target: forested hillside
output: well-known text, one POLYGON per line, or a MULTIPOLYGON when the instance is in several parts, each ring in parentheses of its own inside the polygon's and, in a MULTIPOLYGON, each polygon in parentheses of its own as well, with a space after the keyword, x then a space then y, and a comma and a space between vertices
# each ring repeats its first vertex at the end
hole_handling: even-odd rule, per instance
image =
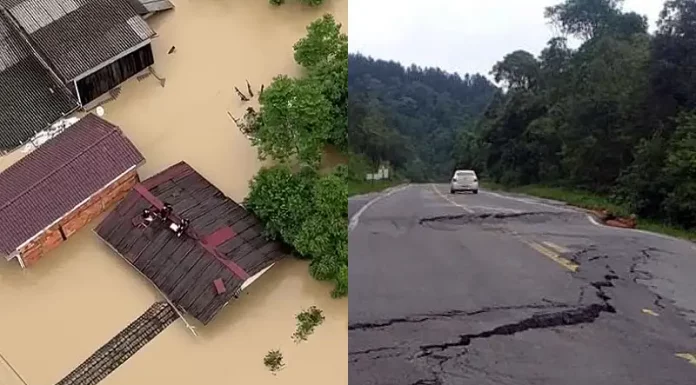
POLYGON ((490 74, 501 87, 499 93, 480 76, 460 78, 434 70, 402 69, 398 64, 370 60, 359 56, 350 58, 350 141, 358 148, 402 164, 426 163, 442 181, 454 165, 478 170, 488 180, 511 186, 534 184, 550 185, 602 195, 642 218, 652 218, 685 228, 696 228, 696 0, 670 0, 665 3, 655 33, 649 33, 645 16, 622 10, 622 0, 568 0, 546 9, 545 16, 563 35, 550 40, 539 56, 520 50, 511 52, 494 65, 490 74), (568 47, 566 37, 580 38, 581 44, 576 50, 568 47), (454 148, 448 145, 454 135, 458 136, 454 148), (486 109, 474 125, 473 121, 485 105, 486 109))
POLYGON ((459 151, 461 163, 474 165, 486 171, 488 176, 504 184, 555 184, 605 194, 640 216, 658 218, 688 228, 696 227, 696 3, 692 0, 671 0, 666 2, 655 35, 648 34, 644 16, 621 11, 619 0, 568 0, 546 10, 546 17, 567 35, 582 39, 583 43, 577 50, 568 49, 565 38, 551 39, 539 57, 523 51, 511 52, 493 67, 492 76, 507 88, 507 94, 498 95, 473 133, 458 145, 472 151, 459 151))
POLYGON ((465 75, 449 74, 438 68, 421 68, 414 65, 408 68, 392 61, 375 60, 364 56, 351 54, 349 58, 349 113, 349 143, 353 152, 365 155, 373 163, 388 161, 398 171, 411 180, 422 181, 447 178, 453 169, 455 160, 454 148, 460 132, 473 129, 475 122, 485 109, 497 88, 482 75, 465 75))

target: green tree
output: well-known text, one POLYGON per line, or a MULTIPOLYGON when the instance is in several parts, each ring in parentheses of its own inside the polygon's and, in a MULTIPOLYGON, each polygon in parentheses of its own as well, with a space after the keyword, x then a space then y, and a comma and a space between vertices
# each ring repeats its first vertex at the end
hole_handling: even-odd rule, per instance
POLYGON ((324 97, 331 103, 332 125, 329 131, 329 142, 344 151, 347 147, 347 125, 348 117, 347 113, 348 93, 348 40, 347 35, 341 32, 341 24, 336 22, 332 14, 327 14, 312 23, 307 28, 307 35, 294 45, 294 52, 295 61, 306 69, 309 77, 315 81, 321 87, 324 97))
POLYGON ((677 119, 677 128, 672 138, 667 154, 664 171, 672 188, 669 192, 663 204, 665 212, 672 223, 676 223, 689 228, 696 227, 696 112, 681 114, 677 119))
POLYGON ((321 176, 315 169, 307 167, 294 174, 288 166, 280 165, 261 170, 250 184, 250 193, 245 202, 245 207, 255 214, 265 225, 269 236, 293 245, 299 256, 310 259, 310 273, 317 279, 335 282, 334 296, 342 296, 347 294, 347 188, 345 175, 337 172, 321 176))
POLYGON ((259 148, 259 153, 262 158, 270 157, 281 162, 286 162, 295 159, 310 165, 315 165, 320 161, 323 148, 330 136, 330 128, 333 122, 330 103, 323 95, 321 86, 311 78, 301 79, 293 79, 281 74, 276 78, 260 97, 261 106, 258 121, 258 126, 252 138, 252 143, 259 148))

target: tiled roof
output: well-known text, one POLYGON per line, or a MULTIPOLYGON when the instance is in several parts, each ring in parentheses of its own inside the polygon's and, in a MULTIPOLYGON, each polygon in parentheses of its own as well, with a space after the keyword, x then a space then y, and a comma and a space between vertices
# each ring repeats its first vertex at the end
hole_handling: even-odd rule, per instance
POLYGON ((0 174, 0 253, 9 254, 25 242, 60 218, 129 169, 143 162, 144 158, 118 127, 90 114, 71 126, 64 132, 26 156, 0 174))
POLYGON ((259 219, 225 195, 185 162, 180 162, 136 186, 99 225, 95 230, 97 234, 134 267, 150 280, 177 308, 192 316, 204 324, 208 324, 223 307, 247 284, 288 253, 282 244, 268 240, 264 235, 263 226, 259 219), (145 228, 140 227, 143 209, 152 208, 155 202, 161 207, 165 202, 172 205, 172 216, 191 220, 186 236, 177 237, 163 222, 157 221, 145 228))
POLYGON ((65 82, 69 81, 154 36, 154 32, 136 11, 128 0, 0 0, 0 7, 4 6, 23 28, 42 55, 48 59, 65 82))
POLYGON ((77 102, 68 91, 42 64, 34 54, 30 46, 22 37, 20 33, 6 17, 4 13, 0 11, 0 85, 2 89, 0 93, 0 153, 14 149, 29 140, 35 133, 44 129, 63 116, 77 108, 77 102))

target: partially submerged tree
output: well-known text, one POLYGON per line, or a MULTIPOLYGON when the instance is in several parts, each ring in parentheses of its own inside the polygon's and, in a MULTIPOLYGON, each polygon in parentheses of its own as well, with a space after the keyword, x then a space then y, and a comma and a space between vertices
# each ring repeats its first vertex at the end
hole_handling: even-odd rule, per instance
POLYGON ((342 25, 336 22, 332 14, 326 14, 319 19, 310 24, 307 28, 307 36, 298 41, 294 46, 294 57, 297 63, 301 65, 307 70, 309 78, 313 79, 321 88, 323 94, 331 104, 332 124, 329 134, 329 143, 334 145, 343 150, 347 148, 348 63, 348 36, 341 32, 342 25))
POLYGON ((284 162, 295 160, 310 165, 316 165, 321 159, 322 150, 330 135, 330 129, 333 123, 330 103, 323 95, 321 87, 312 78, 300 79, 294 79, 283 75, 276 77, 260 98, 261 107, 258 117, 258 126, 252 138, 252 143, 258 147, 261 158, 271 157, 277 161, 284 162))

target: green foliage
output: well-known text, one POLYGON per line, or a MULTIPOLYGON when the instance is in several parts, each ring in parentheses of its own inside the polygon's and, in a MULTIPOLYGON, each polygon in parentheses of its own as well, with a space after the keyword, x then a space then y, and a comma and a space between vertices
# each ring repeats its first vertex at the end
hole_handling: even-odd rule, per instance
POLYGON ((245 202, 245 206, 265 223, 269 235, 292 245, 300 256, 310 259, 310 272, 316 279, 333 281, 336 286, 332 294, 337 297, 347 295, 347 275, 344 270, 348 264, 347 241, 347 190, 345 175, 336 172, 320 176, 315 169, 307 167, 294 174, 288 166, 281 165, 261 170, 251 182, 251 191, 245 202))
POLYGON ((696 227, 696 111, 680 115, 677 119, 677 129, 672 137, 663 171, 668 179, 670 185, 674 187, 669 191, 663 203, 664 209, 670 221, 690 228, 696 227))
POLYGON ((275 78, 271 84, 260 97, 261 108, 259 114, 259 124, 252 138, 252 143, 257 146, 262 159, 270 156, 280 162, 287 162, 295 159, 305 164, 316 165, 321 159, 322 150, 329 138, 329 132, 328 127, 332 125, 331 106, 328 100, 323 96, 321 87, 311 79, 293 79, 281 74, 275 78))
POLYGON ((296 224, 302 223, 311 209, 312 197, 312 185, 317 176, 313 170, 306 168, 298 173, 293 173, 287 165, 280 165, 270 168, 262 169, 254 178, 250 185, 250 192, 245 202, 245 207, 254 213, 263 221, 269 236, 274 239, 282 239, 291 244, 295 242, 300 229, 296 224))
POLYGON ((460 131, 471 129, 475 120, 485 109, 497 89, 484 77, 478 74, 461 76, 447 73, 438 68, 421 68, 414 66, 405 68, 398 63, 379 60, 351 54, 348 59, 350 74, 348 81, 349 144, 352 151, 366 156, 374 165, 384 161, 390 163, 396 170, 412 181, 421 181, 448 178, 455 165, 456 139, 460 131))
POLYGON ((317 326, 321 325, 325 319, 322 311, 315 306, 311 306, 310 308, 301 312, 296 315, 297 326, 295 331, 292 336, 296 343, 302 342, 307 340, 308 336, 312 334, 317 326))
POLYGON ((377 61, 358 56, 350 58, 350 144, 374 161, 388 159, 412 180, 445 179, 453 168, 474 168, 489 180, 511 186, 528 185, 551 185, 561 187, 563 191, 582 191, 584 195, 602 196, 602 204, 634 213, 643 218, 686 228, 696 228, 696 80, 693 69, 696 62, 696 2, 689 0, 667 0, 660 15, 657 33, 648 34, 645 16, 621 10, 621 0, 567 0, 546 9, 546 17, 565 34, 583 40, 577 49, 568 48, 566 37, 552 38, 538 57, 519 49, 504 56, 492 69, 491 74, 503 88, 499 89, 442 73, 438 70, 402 69, 398 63, 377 61))
MULTIPOLYGON (((682 227, 696 227, 696 173, 692 167, 696 150, 694 142, 696 99, 691 64, 696 58, 696 4, 688 1, 667 1, 659 23, 660 29, 654 37, 646 33, 644 17, 620 11, 620 0, 567 0, 547 10, 547 16, 565 32, 586 40, 577 50, 569 50, 562 39, 552 39, 538 59, 516 53, 508 55, 493 70, 497 80, 506 82, 510 89, 499 102, 491 105, 478 126, 477 134, 480 142, 478 157, 485 159, 486 174, 494 180, 509 185, 548 183, 590 191, 606 196, 613 194, 613 204, 644 217, 657 218, 682 227), (532 83, 530 74, 539 75, 532 83)), ((464 148, 473 149, 471 137, 459 140, 464 148)))
POLYGON ((327 14, 309 25, 307 35, 294 45, 296 61, 307 69, 307 76, 297 79, 282 75, 277 76, 259 98, 261 106, 259 113, 250 122, 245 118, 244 126, 252 141, 257 148, 262 159, 269 157, 284 163, 297 161, 314 167, 321 159, 322 150, 326 144, 332 144, 343 150, 347 147, 347 35, 340 33, 341 25, 336 23, 332 15, 327 14))
POLYGON ((257 115, 244 121, 250 121, 245 132, 251 136, 252 143, 258 148, 260 159, 271 158, 279 165, 261 170, 251 182, 251 190, 244 205, 264 222, 269 236, 292 245, 299 256, 310 259, 310 273, 317 279, 334 281, 335 287, 332 296, 343 296, 347 294, 347 170, 340 167, 328 175, 320 175, 319 168, 324 147, 331 144, 345 150, 347 139, 347 36, 340 33, 340 26, 331 15, 326 15, 307 26, 308 35, 295 44, 295 59, 308 71, 305 77, 295 79, 284 75, 277 76, 260 97, 261 108, 257 115), (294 172, 293 167, 300 171, 294 172))
POLYGON ((329 142, 344 151, 347 146, 347 140, 348 62, 348 36, 341 32, 341 24, 337 23, 331 14, 326 14, 319 19, 310 24, 307 28, 307 36, 298 41, 294 46, 294 57, 297 63, 303 66, 308 71, 308 76, 319 85, 325 98, 331 103, 331 118, 333 123, 329 130, 329 142))
POLYGON ((285 3, 285 0, 269 0, 269 2, 271 5, 275 5, 277 6, 281 5, 285 3))
POLYGON ((282 369, 285 365, 283 362, 283 354, 278 350, 273 350, 268 352, 264 358, 264 365, 272 372, 276 372, 282 369))

